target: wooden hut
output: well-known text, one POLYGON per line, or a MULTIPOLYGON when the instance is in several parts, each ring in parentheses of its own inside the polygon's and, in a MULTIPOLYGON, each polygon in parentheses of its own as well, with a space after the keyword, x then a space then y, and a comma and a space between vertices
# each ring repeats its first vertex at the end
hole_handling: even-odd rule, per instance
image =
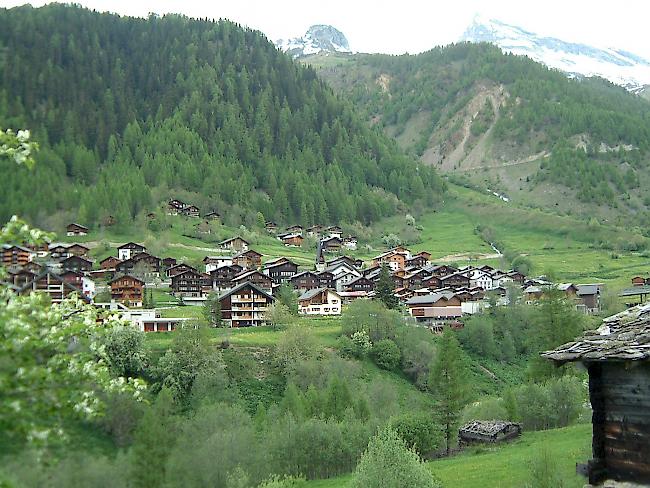
POLYGON ((517 437, 521 434, 521 428, 519 424, 511 422, 498 420, 490 421, 472 421, 462 426, 459 430, 459 443, 464 445, 475 443, 495 443, 505 441, 517 437))
POLYGON ((589 374, 589 391, 593 414, 592 419, 593 428, 592 453, 593 459, 588 462, 585 470, 591 484, 597 484, 606 480, 614 480, 622 482, 650 483, 650 304, 645 304, 627 310, 604 320, 602 326, 596 330, 585 332, 578 340, 563 345, 552 351, 543 352, 542 356, 559 364, 574 361, 583 362, 589 374))

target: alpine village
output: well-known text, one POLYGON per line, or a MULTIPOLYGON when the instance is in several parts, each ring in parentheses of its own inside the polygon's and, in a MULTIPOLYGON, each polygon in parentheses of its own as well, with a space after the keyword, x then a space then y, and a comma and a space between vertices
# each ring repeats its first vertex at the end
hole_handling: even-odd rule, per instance
MULTIPOLYGON (((575 75, 530 52, 509 51, 500 44, 500 29, 524 45, 551 45, 556 54, 594 56, 604 64, 612 52, 546 37, 493 20, 476 18, 459 41, 412 56, 353 53, 343 33, 328 25, 313 25, 303 37, 271 43, 263 33, 226 20, 155 14, 140 18, 54 3, 0 9, 0 255, 0 487, 246 488, 650 487, 650 91, 601 74, 575 75)), ((650 64, 621 50, 617 56, 650 64)))

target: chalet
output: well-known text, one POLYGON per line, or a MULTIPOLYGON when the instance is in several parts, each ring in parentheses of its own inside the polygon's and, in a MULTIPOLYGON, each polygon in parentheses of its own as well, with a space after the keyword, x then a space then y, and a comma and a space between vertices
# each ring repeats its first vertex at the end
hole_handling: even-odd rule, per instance
POLYGON ((231 238, 227 239, 219 243, 218 246, 222 249, 231 251, 240 252, 248 250, 249 242, 238 236, 231 238))
POLYGON ((299 313, 305 315, 340 315, 342 302, 341 297, 338 293, 332 290, 324 288, 318 288, 306 291, 298 298, 299 308, 299 313))
POLYGON ((461 301, 455 293, 450 291, 438 292, 423 296, 415 296, 405 302, 409 310, 410 315, 415 318, 419 322, 442 320, 456 319, 462 316, 462 310, 461 301))
POLYGON ((40 244, 24 244, 24 247, 31 250, 36 255, 34 256, 44 258, 48 256, 49 252, 49 242, 44 242, 40 244))
POLYGON ((312 226, 307 228, 306 231, 307 235, 311 237, 319 237, 323 231, 323 227, 319 225, 314 225, 312 226))
POLYGON ((170 257, 167 257, 162 259, 161 264, 162 262, 162 267, 165 272, 166 273, 168 269, 176 265, 178 261, 174 258, 170 257))
POLYGON ((272 263, 267 263, 262 270, 262 272, 270 277, 274 283, 284 283, 290 281, 297 272, 298 266, 297 264, 287 259, 283 259, 272 263))
MULTIPOLYGON (((408 280, 403 273, 393 273, 391 276, 394 286, 395 289, 400 288, 408 287, 408 280)), ((378 281, 379 277, 378 275, 372 279, 375 281, 378 281)))
POLYGON ((220 267, 225 266, 230 266, 233 262, 233 258, 230 256, 206 256, 203 260, 205 267, 205 272, 208 273, 220 267))
POLYGON ((342 291, 338 292, 341 298, 343 304, 348 304, 356 300, 361 299, 365 299, 369 298, 368 293, 364 291, 342 291))
POLYGON ((368 292, 373 291, 375 287, 375 283, 364 276, 360 276, 347 284, 345 291, 363 291, 368 292))
POLYGON ((423 253, 420 253, 405 261, 405 266, 408 267, 414 267, 423 268, 429 265, 429 261, 425 256, 421 255, 423 253))
POLYGON ((24 295, 36 292, 48 294, 52 303, 60 303, 66 297, 72 294, 76 293, 79 297, 88 302, 89 298, 84 295, 81 290, 66 281, 61 277, 48 270, 44 270, 17 290, 18 295, 24 295))
POLYGON ((210 220, 214 221, 218 221, 221 217, 220 214, 215 211, 210 211, 212 212, 209 212, 204 215, 204 219, 210 221, 210 220))
POLYGON ((33 280, 38 274, 26 269, 24 267, 20 267, 17 269, 7 269, 7 274, 5 278, 4 283, 11 285, 16 289, 22 287, 33 280))
POLYGON ((302 235, 298 233, 293 233, 283 236, 281 239, 284 245, 288 247, 298 247, 302 246, 304 239, 302 235))
POLYGON ((83 257, 87 256, 90 249, 87 247, 83 245, 76 243, 75 243, 68 246, 67 247, 67 252, 69 256, 71 255, 83 257))
POLYGON ((194 319, 188 318, 178 318, 160 317, 160 313, 154 309, 131 309, 118 302, 113 302, 109 303, 94 303, 95 307, 116 313, 121 320, 129 321, 136 329, 142 332, 167 332, 175 330, 180 327, 185 323, 194 319))
POLYGON ((340 261, 327 267, 324 271, 332 273, 333 277, 334 287, 339 292, 344 290, 349 284, 351 282, 363 274, 353 266, 350 265, 345 262, 340 261))
POLYGON ((204 287, 206 283, 206 276, 193 270, 187 270, 171 277, 171 285, 172 295, 176 297, 185 297, 202 298, 204 287))
POLYGON ((391 250, 383 253, 373 258, 372 263, 373 266, 380 266, 386 264, 392 271, 396 271, 399 269, 404 269, 406 265, 406 260, 410 258, 410 254, 408 251, 404 251, 400 250, 391 250))
POLYGON ((154 278, 160 276, 160 258, 151 255, 145 252, 143 252, 116 265, 116 271, 120 273, 129 274, 136 274, 142 278, 154 278))
POLYGON ((170 200, 167 206, 167 214, 170 215, 177 215, 181 213, 186 206, 187 205, 183 202, 177 199, 173 199, 171 200, 170 200))
POLYGON ((59 260, 67 258, 70 254, 68 250, 68 246, 61 244, 51 244, 49 247, 49 255, 52 260, 59 260))
POLYGON ((70 271, 84 272, 88 272, 92 269, 93 265, 92 261, 82 257, 74 255, 72 255, 61 261, 61 265, 63 269, 70 271))
POLYGON ((513 439, 521 435, 521 426, 516 423, 505 421, 493 420, 491 421, 472 421, 465 424, 460 428, 458 437, 460 445, 469 445, 479 443, 486 443, 493 444, 513 439))
POLYGON ((313 272, 309 271, 305 271, 294 275, 290 278, 290 282, 292 287, 297 290, 305 291, 315 289, 321 287, 321 277, 317 274, 313 272))
POLYGON ((342 235, 342 231, 341 227, 337 226, 331 226, 324 229, 323 234, 328 236, 330 238, 336 238, 341 239, 342 235))
POLYGON ((221 291, 227 290, 234 287, 233 282, 234 277, 242 273, 243 269, 241 266, 235 265, 226 265, 213 270, 210 272, 212 287, 214 290, 221 291))
POLYGON ((270 277, 256 270, 246 271, 235 276, 232 281, 234 286, 236 287, 243 283, 249 282, 253 284, 259 288, 266 291, 271 292, 273 286, 273 282, 270 277))
POLYGON ((587 314, 595 314, 601 312, 601 293, 603 285, 601 284, 578 284, 576 293, 579 303, 577 306, 578 310, 582 310, 587 314))
POLYGON ((489 272, 477 268, 471 267, 471 268, 463 272, 469 279, 469 286, 473 288, 478 286, 484 290, 490 290, 494 288, 494 284, 492 276, 489 272))
POLYGON ((37 275, 44 270, 44 266, 33 261, 27 263, 21 267, 22 269, 33 273, 37 275))
POLYGON ((530 304, 540 299, 544 295, 544 291, 541 287, 533 285, 529 285, 531 286, 526 287, 523 291, 524 298, 527 304, 530 304))
POLYGON ((121 260, 113 256, 110 256, 106 258, 102 260, 101 260, 99 264, 101 269, 106 270, 115 270, 116 266, 122 262, 121 260))
POLYGON ((84 236, 88 234, 89 230, 88 228, 82 225, 75 223, 71 223, 67 225, 66 230, 66 235, 70 237, 71 236, 84 236))
POLYGON ((357 237, 349 236, 342 239, 342 245, 345 249, 353 251, 357 249, 358 242, 356 238, 357 237))
POLYGON ((597 330, 585 332, 580 338, 541 355, 559 365, 569 362, 580 362, 586 367, 589 377, 589 392, 592 411, 592 459, 584 466, 590 484, 595 485, 607 480, 636 483, 634 486, 647 486, 650 482, 650 364, 650 304, 635 307, 605 319, 597 330))
POLYGON ((320 280, 320 288, 327 288, 331 289, 335 288, 335 277, 333 273, 329 271, 322 271, 317 274, 320 280))
POLYGON ((472 285, 470 283, 470 278, 461 272, 456 272, 456 273, 449 275, 441 277, 440 279, 443 287, 458 288, 464 287, 468 288, 472 285))
POLYGON ((564 293, 569 300, 576 300, 577 296, 577 287, 571 283, 560 283, 555 285, 556 288, 564 293))
POLYGON ((303 227, 300 225, 293 225, 289 227, 286 230, 287 233, 296 234, 302 234, 303 230, 303 227))
POLYGON ((118 252, 118 258, 123 261, 130 259, 136 255, 141 253, 146 252, 146 248, 143 246, 133 242, 129 242, 122 245, 117 248, 118 252))
POLYGON ((251 249, 247 249, 234 256, 231 263, 238 265, 247 270, 259 269, 262 264, 262 254, 258 252, 251 249))
POLYGON ((13 264, 24 266, 34 258, 36 254, 35 252, 23 246, 11 245, 2 245, 2 266, 7 267, 13 264))
POLYGON ((508 276, 515 282, 519 283, 520 284, 524 284, 526 277, 525 275, 519 272, 512 270, 511 270, 506 273, 507 277, 508 276))
POLYGON ((640 276, 636 276, 631 279, 632 285, 633 286, 644 286, 646 283, 646 278, 640 276))
POLYGON ((198 272, 197 269, 189 265, 184 263, 180 263, 180 264, 175 265, 167 269, 166 273, 167 277, 172 277, 178 274, 188 271, 198 272))
POLYGON ((111 280, 109 283, 111 291, 111 299, 122 303, 129 307, 142 307, 144 282, 137 278, 127 275, 122 275, 111 280))
POLYGON ((266 221, 265 224, 265 228, 267 231, 268 232, 274 234, 277 232, 278 226, 275 222, 271 221, 266 221))
POLYGON ((182 209, 181 213, 186 216, 188 217, 199 218, 200 216, 200 210, 197 206, 193 205, 187 205, 182 209))
POLYGON ((456 273, 460 270, 450 265, 433 265, 425 268, 426 271, 433 276, 440 278, 456 273))
POLYGON ((224 294, 219 298, 221 307, 222 320, 231 327, 259 326, 265 324, 266 309, 274 302, 274 298, 268 293, 254 284, 249 282, 244 282, 224 294))
POLYGON ((320 241, 320 244, 322 252, 340 252, 342 245, 342 241, 339 237, 335 236, 330 236, 320 241))
POLYGON ((71 284, 80 290, 87 297, 91 299, 95 296, 96 292, 96 288, 95 283, 91 278, 83 274, 76 271, 68 270, 70 271, 66 271, 60 275, 65 281, 71 284))

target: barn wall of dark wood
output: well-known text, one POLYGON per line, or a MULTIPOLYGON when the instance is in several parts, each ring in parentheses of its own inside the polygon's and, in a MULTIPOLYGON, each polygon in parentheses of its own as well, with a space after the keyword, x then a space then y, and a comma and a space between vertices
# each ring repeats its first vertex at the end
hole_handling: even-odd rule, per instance
POLYGON ((590 381, 590 394, 593 411, 593 450, 594 460, 590 465, 590 482, 596 482, 605 477, 615 479, 642 482, 650 482, 650 364, 642 362, 609 362, 593 364, 589 367, 590 381))

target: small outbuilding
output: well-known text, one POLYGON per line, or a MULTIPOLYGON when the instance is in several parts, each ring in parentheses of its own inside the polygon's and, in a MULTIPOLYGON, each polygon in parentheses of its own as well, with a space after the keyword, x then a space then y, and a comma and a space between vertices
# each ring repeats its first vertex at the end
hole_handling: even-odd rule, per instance
POLYGON ((491 421, 472 421, 462 426, 459 430, 459 443, 464 445, 476 443, 495 443, 505 441, 518 437, 521 433, 521 428, 520 424, 512 422, 499 420, 493 420, 491 421))
POLYGON ((542 353, 542 357, 555 361, 558 365, 574 361, 580 362, 586 366, 589 376, 589 392, 592 409, 593 438, 592 443, 592 458, 587 464, 585 470, 591 484, 597 484, 606 480, 650 484, 650 303, 634 307, 604 320, 598 330, 585 332, 578 340, 560 346, 554 350, 542 353))

